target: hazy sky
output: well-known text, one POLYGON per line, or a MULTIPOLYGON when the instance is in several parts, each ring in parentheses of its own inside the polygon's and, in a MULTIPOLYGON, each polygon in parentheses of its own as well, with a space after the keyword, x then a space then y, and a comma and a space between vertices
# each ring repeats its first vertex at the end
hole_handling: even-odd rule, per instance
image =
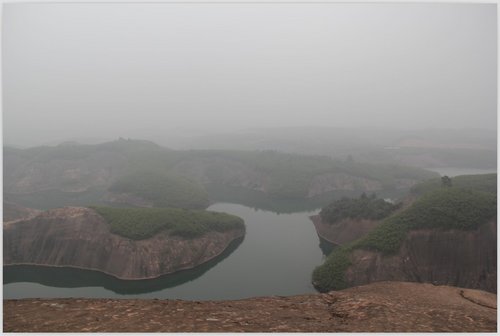
POLYGON ((244 128, 306 125, 310 126, 447 127, 496 128, 497 64, 496 4, 92 4, 6 4, 3 11, 3 122, 5 143, 25 145, 72 137, 126 137, 139 129, 169 130, 173 128, 203 128, 221 131, 244 128))

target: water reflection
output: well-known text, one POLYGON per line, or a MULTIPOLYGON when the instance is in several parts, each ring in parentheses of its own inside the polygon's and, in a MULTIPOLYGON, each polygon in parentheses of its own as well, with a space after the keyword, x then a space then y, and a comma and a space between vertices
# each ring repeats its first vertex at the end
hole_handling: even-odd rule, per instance
POLYGON ((245 237, 241 237, 231 242, 227 248, 220 255, 201 265, 192 269, 180 271, 175 273, 148 280, 121 280, 109 275, 96 271, 86 270, 68 267, 50 267, 44 266, 22 265, 4 266, 3 271, 3 280, 4 284, 19 282, 31 282, 53 287, 73 288, 84 287, 103 287, 118 294, 137 294, 153 292, 177 286, 196 279, 225 259, 236 250, 243 241, 245 237))
POLYGON ((319 246, 322 252, 324 257, 326 257, 334 250, 339 246, 332 243, 326 240, 319 236, 318 235, 319 241, 319 246))

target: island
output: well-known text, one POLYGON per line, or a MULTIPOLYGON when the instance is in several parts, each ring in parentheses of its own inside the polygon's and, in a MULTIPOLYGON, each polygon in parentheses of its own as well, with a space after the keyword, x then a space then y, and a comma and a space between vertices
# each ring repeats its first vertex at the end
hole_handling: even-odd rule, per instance
POLYGON ((235 240, 244 236, 245 228, 243 220, 237 216, 209 211, 172 208, 120 208, 98 207, 65 207, 45 211, 31 218, 8 222, 4 222, 3 230, 4 256, 4 266, 24 264, 80 268, 100 271, 120 279, 129 280, 149 279, 195 267, 212 259, 219 255, 235 240))

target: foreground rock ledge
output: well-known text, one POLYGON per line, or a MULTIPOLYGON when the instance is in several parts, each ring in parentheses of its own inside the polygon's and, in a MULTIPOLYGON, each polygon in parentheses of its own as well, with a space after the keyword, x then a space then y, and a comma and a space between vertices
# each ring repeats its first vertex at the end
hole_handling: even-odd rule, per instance
POLYGON ((312 332, 444 332, 495 332, 497 328, 496 295, 484 291, 426 284, 398 282, 380 282, 335 292, 287 297, 262 297, 231 301, 140 300, 88 299, 29 299, 4 301, 4 331, 13 332, 192 332, 236 332, 240 331, 255 332, 287 332, 291 331, 312 332))

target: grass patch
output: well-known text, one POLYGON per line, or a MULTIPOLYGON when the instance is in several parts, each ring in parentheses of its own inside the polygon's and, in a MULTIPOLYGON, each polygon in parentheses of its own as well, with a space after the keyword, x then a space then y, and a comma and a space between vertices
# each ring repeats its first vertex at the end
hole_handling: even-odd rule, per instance
POLYGON ((116 208, 92 206, 91 208, 101 215, 110 226, 110 232, 135 240, 150 238, 161 231, 168 230, 170 234, 180 236, 186 238, 194 238, 212 231, 223 232, 234 229, 244 229, 244 221, 240 218, 236 216, 224 213, 200 210, 192 210, 172 208, 116 208))

